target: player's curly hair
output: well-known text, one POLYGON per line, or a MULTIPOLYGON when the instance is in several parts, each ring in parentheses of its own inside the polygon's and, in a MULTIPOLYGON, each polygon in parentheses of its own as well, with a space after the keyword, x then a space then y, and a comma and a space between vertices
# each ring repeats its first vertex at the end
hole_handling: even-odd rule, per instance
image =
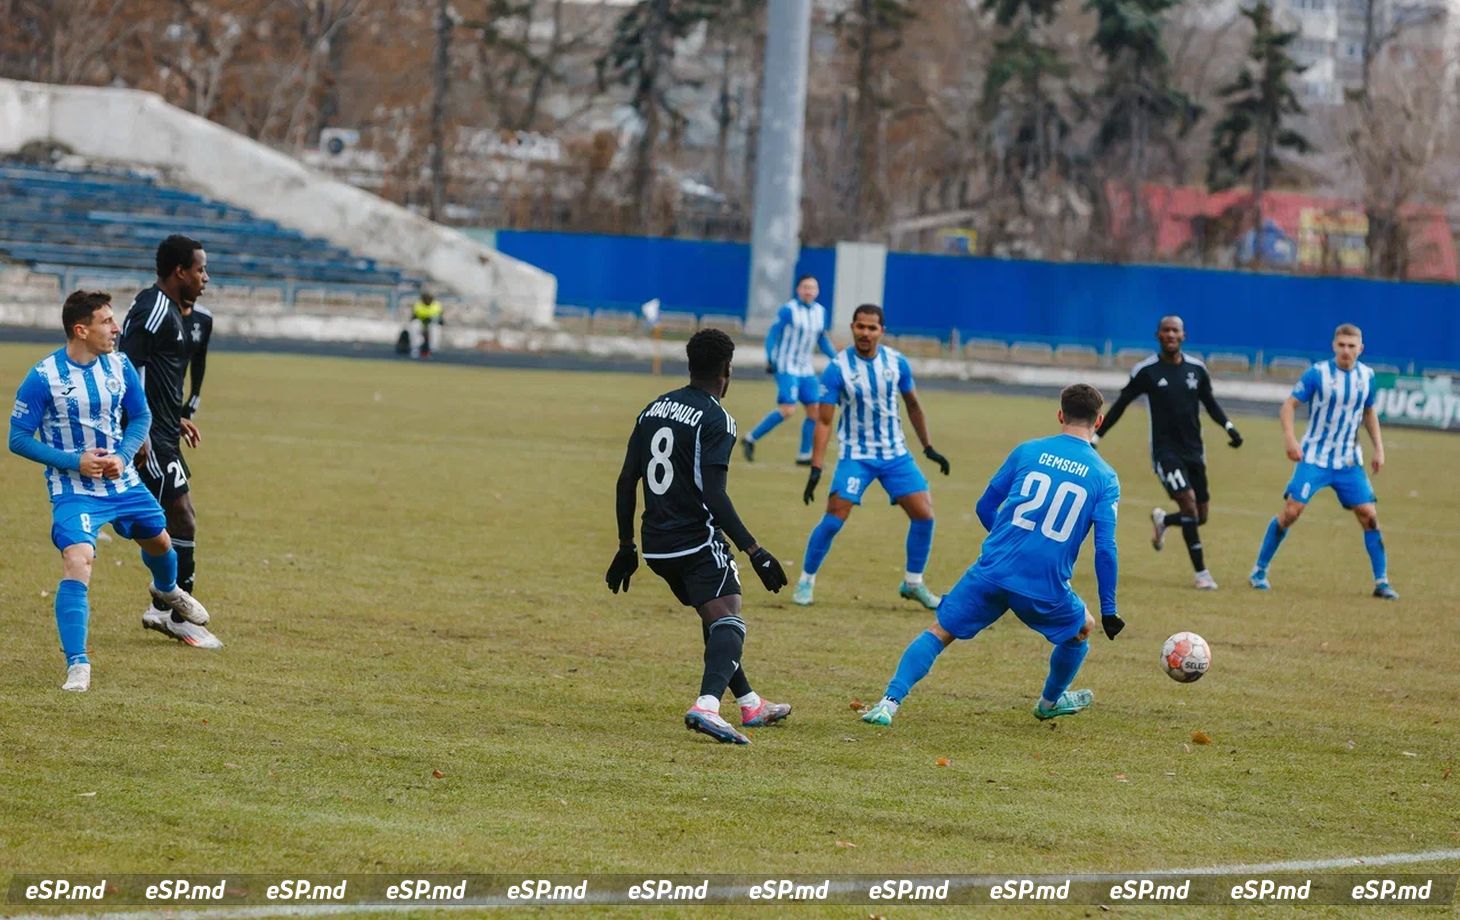
POLYGON ((173 234, 164 239, 158 246, 155 259, 157 276, 161 278, 169 278, 176 268, 192 268, 196 260, 195 251, 203 249, 203 244, 196 240, 181 234, 173 234))
POLYGON ((1061 393, 1061 407, 1066 423, 1084 423, 1093 424, 1099 415, 1103 402, 1103 395, 1094 387, 1088 384, 1078 383, 1065 387, 1061 393))
POLYGON ((735 344, 728 334, 718 329, 706 328, 698 331, 692 335, 686 346, 690 376, 694 379, 711 379, 720 377, 732 360, 735 348, 735 344))

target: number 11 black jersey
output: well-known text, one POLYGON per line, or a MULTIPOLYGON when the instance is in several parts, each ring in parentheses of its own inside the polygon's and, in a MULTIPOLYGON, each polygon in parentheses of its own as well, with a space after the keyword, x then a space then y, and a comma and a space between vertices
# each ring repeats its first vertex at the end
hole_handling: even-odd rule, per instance
POLYGON ((713 466, 728 467, 736 440, 736 422, 710 393, 688 385, 659 397, 639 415, 629 445, 633 464, 642 476, 644 503, 641 528, 643 555, 647 558, 668 558, 691 554, 713 542, 718 527, 703 498, 703 469, 713 466))

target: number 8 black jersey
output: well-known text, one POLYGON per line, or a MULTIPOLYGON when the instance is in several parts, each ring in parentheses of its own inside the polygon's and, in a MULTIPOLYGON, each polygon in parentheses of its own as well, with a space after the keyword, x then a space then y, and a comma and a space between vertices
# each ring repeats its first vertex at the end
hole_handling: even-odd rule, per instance
POLYGON ((718 527, 703 497, 703 469, 712 466, 728 467, 736 440, 736 423, 715 397, 703 390, 688 385, 659 397, 639 415, 629 445, 633 466, 643 480, 642 551, 645 558, 666 558, 692 554, 714 541, 718 527))

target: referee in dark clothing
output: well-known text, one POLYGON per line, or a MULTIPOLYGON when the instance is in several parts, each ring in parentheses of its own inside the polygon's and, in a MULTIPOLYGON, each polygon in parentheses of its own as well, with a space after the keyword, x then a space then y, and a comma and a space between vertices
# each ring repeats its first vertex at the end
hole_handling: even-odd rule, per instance
POLYGON ((1162 316, 1156 334, 1161 350, 1137 365, 1095 435, 1096 442, 1114 427, 1130 402, 1144 395, 1149 403, 1151 452, 1154 469, 1170 497, 1176 501, 1178 508, 1174 513, 1158 507, 1151 512, 1154 549, 1162 550, 1166 527, 1173 521, 1180 525, 1195 573, 1194 587, 1203 590, 1216 590, 1217 584, 1206 567, 1198 527, 1207 522, 1210 499, 1200 421, 1200 407, 1204 405, 1212 419, 1225 428, 1231 448, 1240 447, 1244 440, 1215 399, 1208 371, 1202 362, 1183 354, 1184 322, 1179 316, 1162 316))

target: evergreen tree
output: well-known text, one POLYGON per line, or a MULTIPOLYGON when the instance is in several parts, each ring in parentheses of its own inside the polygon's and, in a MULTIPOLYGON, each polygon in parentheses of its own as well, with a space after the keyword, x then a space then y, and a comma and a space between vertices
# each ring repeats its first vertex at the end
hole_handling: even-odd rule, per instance
POLYGON ((1203 110, 1186 95, 1170 85, 1169 60, 1162 41, 1163 17, 1168 10, 1179 5, 1182 0, 1087 0, 1085 7, 1097 15, 1097 31, 1091 42, 1105 62, 1105 79, 1099 96, 1105 105, 1095 141, 1095 154, 1123 153, 1123 169, 1139 247, 1149 243, 1149 222, 1143 188, 1151 169, 1151 149, 1154 145, 1172 149, 1200 117, 1203 110))
POLYGON ((1278 30, 1273 21, 1271 5, 1265 0, 1241 12, 1252 24, 1254 32, 1247 62, 1237 78, 1219 92, 1226 101, 1225 115, 1214 127, 1213 146, 1208 164, 1208 187, 1214 190, 1230 188, 1244 181, 1250 181, 1253 193, 1255 261, 1261 263, 1262 199, 1281 163, 1275 157, 1280 148, 1302 154, 1314 149, 1306 138, 1288 125, 1292 117, 1305 113, 1289 81, 1303 70, 1287 51, 1298 33, 1278 30))
POLYGON ((673 104, 668 94, 676 81, 673 71, 674 42, 685 37, 699 24, 715 17, 720 5, 716 0, 639 0, 618 20, 609 49, 598 62, 600 87, 614 81, 632 89, 630 104, 641 119, 642 129, 635 147, 629 187, 634 204, 637 230, 645 233, 651 229, 655 166, 654 157, 666 119, 671 123, 684 122, 684 117, 673 104))

